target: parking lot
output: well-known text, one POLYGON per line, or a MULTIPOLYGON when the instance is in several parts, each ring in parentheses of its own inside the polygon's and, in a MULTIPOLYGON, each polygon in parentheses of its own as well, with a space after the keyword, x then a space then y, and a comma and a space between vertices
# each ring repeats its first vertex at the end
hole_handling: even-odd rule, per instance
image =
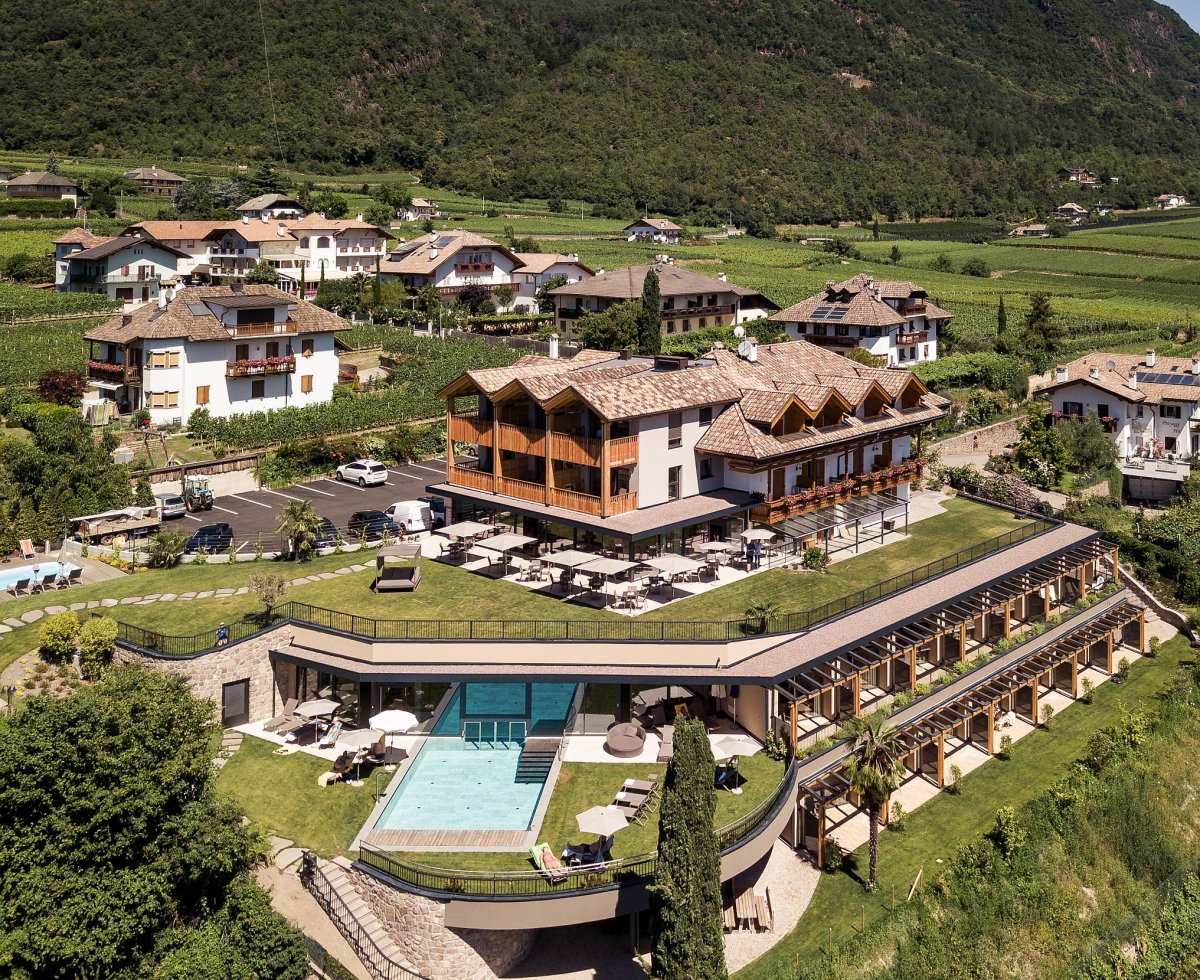
POLYGON ((310 500, 319 516, 329 519, 344 534, 351 515, 358 510, 383 510, 395 502, 416 499, 425 495, 425 485, 444 481, 445 457, 389 468, 386 484, 361 488, 355 484, 338 482, 330 476, 276 490, 264 490, 216 496, 212 510, 171 520, 169 524, 190 537, 201 525, 224 522, 231 525, 239 551, 253 550, 255 540, 261 539, 265 551, 277 551, 280 538, 277 529, 279 511, 291 500, 310 500))

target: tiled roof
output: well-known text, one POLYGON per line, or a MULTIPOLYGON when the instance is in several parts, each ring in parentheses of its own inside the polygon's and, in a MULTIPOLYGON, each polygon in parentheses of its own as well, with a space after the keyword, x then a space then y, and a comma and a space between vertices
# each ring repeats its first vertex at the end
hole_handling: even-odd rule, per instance
POLYGON ((126 172, 125 177, 137 180, 156 180, 173 182, 186 183, 188 179, 172 172, 154 167, 142 167, 126 172))
POLYGON ((661 231, 682 231, 681 227, 666 219, 662 218, 658 218, 642 217, 626 226, 624 230, 643 225, 652 227, 656 230, 661 231))
POLYGON ((907 317, 890 306, 886 301, 916 298, 925 302, 924 316, 928 319, 950 319, 953 314, 925 300, 926 292, 923 287, 908 281, 891 281, 875 280, 867 274, 862 273, 840 283, 828 283, 824 291, 771 316, 772 321, 788 323, 827 322, 864 327, 897 328, 908 322, 907 317), (823 306, 846 310, 836 321, 826 317, 816 321, 811 319, 814 312, 823 306))
POLYGON ((231 335, 205 303, 212 302, 219 305, 222 299, 259 296, 269 297, 289 307, 288 320, 302 333, 330 332, 349 329, 349 324, 331 313, 269 285, 246 285, 238 289, 226 286, 187 287, 176 290, 164 309, 155 304, 147 304, 128 314, 116 317, 86 332, 84 339, 121 344, 143 339, 185 338, 189 340, 229 340, 231 335))
POLYGON ((77 227, 66 232, 53 240, 52 244, 80 244, 87 248, 91 248, 109 240, 110 236, 99 236, 81 227, 77 227))
POLYGON ((696 446, 697 451, 749 459, 768 458, 780 452, 777 441, 748 420, 741 405, 733 404, 717 417, 702 436, 696 446))
POLYGON ((296 199, 277 193, 268 193, 257 196, 246 201, 234 209, 238 212, 263 209, 281 204, 294 205, 300 210, 304 210, 296 199))
POLYGON ((671 264, 658 265, 632 265, 610 271, 579 282, 562 286, 550 291, 551 296, 571 296, 594 297, 621 300, 640 299, 647 274, 653 269, 659 274, 661 296, 668 297, 701 294, 733 294, 740 297, 761 297, 770 307, 775 305, 753 289, 699 274, 689 269, 671 264))
POLYGON ((381 262, 380 269, 383 273, 421 275, 432 275, 440 264, 448 258, 465 249, 480 248, 494 249, 507 256, 519 267, 520 259, 505 246, 481 235, 460 229, 433 233, 420 239, 401 246, 381 262))
POLYGON ((741 390, 727 373, 715 368, 695 368, 678 371, 648 371, 624 379, 593 382, 582 379, 571 385, 583 399, 608 421, 627 419, 738 400, 741 396, 741 390))
POLYGON ((135 223, 127 227, 122 234, 131 234, 139 231, 150 237, 163 241, 198 240, 205 239, 216 229, 230 223, 218 221, 200 220, 169 221, 152 220, 135 223))
POLYGON ((8 182, 9 187, 32 186, 49 186, 76 189, 77 186, 75 182, 60 175, 50 173, 45 171, 31 172, 12 178, 8 182))
POLYGON ((530 274, 542 274, 556 264, 567 264, 574 265, 591 275, 593 270, 579 261, 578 257, 554 253, 532 253, 516 252, 515 255, 521 264, 520 272, 530 274))
POLYGON ((1048 391, 1070 384, 1083 383, 1103 390, 1133 404, 1158 404, 1165 401, 1200 402, 1200 374, 1193 373, 1193 358, 1156 356, 1154 366, 1148 366, 1146 355, 1117 354, 1098 352, 1083 356, 1066 365, 1067 381, 1056 381, 1040 390, 1048 391), (1128 377, 1132 370, 1137 375, 1137 391, 1129 387, 1128 377), (1158 382, 1147 379, 1161 376, 1182 379, 1176 382, 1158 382))
POLYGON ((134 246, 152 246, 179 257, 188 257, 186 253, 159 241, 152 241, 142 237, 134 236, 119 236, 108 238, 95 245, 73 253, 69 257, 70 261, 80 260, 84 261, 102 259, 134 246))

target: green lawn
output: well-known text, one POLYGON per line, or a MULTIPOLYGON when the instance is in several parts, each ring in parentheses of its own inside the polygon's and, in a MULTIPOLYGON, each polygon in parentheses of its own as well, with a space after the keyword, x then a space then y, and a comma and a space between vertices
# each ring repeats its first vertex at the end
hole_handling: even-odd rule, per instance
MULTIPOLYGON (((247 736, 241 748, 220 772, 217 786, 232 797, 258 826, 325 855, 344 853, 370 814, 374 781, 364 768, 364 787, 356 788, 343 784, 323 788, 317 785, 317 777, 329 769, 329 762, 304 753, 275 757, 273 743, 247 736)), ((652 773, 664 774, 665 764, 565 763, 562 767, 538 837, 559 852, 568 842, 591 841, 591 836, 579 833, 574 816, 593 806, 609 804, 627 778, 645 779, 652 773)), ((754 809, 776 789, 783 774, 783 764, 761 754, 742 759, 739 770, 745 780, 742 795, 718 791, 715 824, 721 828, 754 809)), ((526 854, 509 852, 397 852, 406 859, 432 866, 473 870, 528 870, 531 866, 526 854)), ((619 858, 644 854, 657 849, 657 815, 652 815, 642 827, 633 822, 615 836, 613 854, 619 858)))
POLYGON ((882 834, 879 855, 879 891, 873 896, 866 893, 857 875, 866 873, 866 844, 851 855, 852 871, 823 875, 810 905, 794 930, 775 947, 738 974, 739 980, 763 980, 790 975, 795 963, 820 957, 832 927, 835 945, 857 936, 864 908, 868 926, 885 915, 894 889, 900 903, 923 868, 923 888, 937 878, 937 859, 949 860, 963 845, 993 827, 996 811, 1002 806, 1020 806, 1058 780, 1071 762, 1081 756, 1092 733, 1116 720, 1123 706, 1132 708, 1155 700, 1181 663, 1195 658, 1184 638, 1178 636, 1162 646, 1158 658, 1143 658, 1131 667, 1128 681, 1120 685, 1107 682, 1095 690, 1093 704, 1075 703, 1055 717, 1051 731, 1038 730, 1024 737, 1012 747, 1011 760, 991 760, 963 778, 961 795, 943 793, 907 816, 904 832, 882 834))
POLYGON ((741 617, 752 603, 768 597, 778 603, 781 613, 810 609, 1017 528, 1024 523, 1008 511, 962 499, 951 499, 945 505, 947 513, 912 524, 907 538, 877 550, 836 563, 823 575, 772 570, 646 614, 644 619, 709 621, 741 617))
POLYGON ((341 782, 325 787, 317 785, 317 777, 331 768, 330 762, 302 752, 281 756, 274 755, 275 744, 249 735, 217 776, 217 789, 236 802, 252 822, 270 833, 289 839, 326 857, 344 854, 374 807, 374 780, 369 767, 362 767, 363 785, 357 788, 341 782))

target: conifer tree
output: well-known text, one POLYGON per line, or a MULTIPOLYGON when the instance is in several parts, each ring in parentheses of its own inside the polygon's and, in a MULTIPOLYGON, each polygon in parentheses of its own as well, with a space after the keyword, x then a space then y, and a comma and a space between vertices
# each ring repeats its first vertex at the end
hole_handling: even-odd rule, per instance
POLYGON ((706 732, 700 721, 681 719, 674 730, 674 755, 665 776, 659 823, 659 850, 655 884, 651 888, 652 933, 652 977, 659 980, 721 980, 727 977, 722 926, 719 846, 714 826, 715 806, 714 761, 706 732))
POLYGON ((652 268, 647 274, 644 281, 642 297, 642 308, 639 318, 638 341, 638 352, 644 355, 652 355, 661 352, 661 296, 659 275, 652 268))

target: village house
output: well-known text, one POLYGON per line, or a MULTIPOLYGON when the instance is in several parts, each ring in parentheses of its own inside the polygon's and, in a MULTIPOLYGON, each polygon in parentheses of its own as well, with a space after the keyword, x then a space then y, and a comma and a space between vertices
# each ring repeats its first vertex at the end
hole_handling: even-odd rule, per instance
POLYGON ((303 218, 307 213, 306 209, 295 199, 279 193, 267 193, 255 197, 234 208, 235 213, 242 217, 259 220, 265 216, 269 219, 274 220, 303 218))
POLYGON ((1162 194, 1155 198, 1155 205, 1161 209, 1173 209, 1179 207, 1187 206, 1188 202, 1184 196, 1179 194, 1162 194))
POLYGON ((779 307, 756 290, 728 282, 723 272, 714 279, 676 265, 668 258, 653 265, 636 265, 620 268, 553 289, 549 294, 555 301, 555 323, 559 330, 571 331, 580 317, 593 313, 603 312, 616 304, 641 299, 646 276, 652 268, 658 273, 661 298, 661 321, 663 333, 668 335, 713 327, 731 326, 766 317, 779 307))
POLYGON ((733 516, 767 524, 785 538, 829 544, 822 532, 851 523, 859 530, 905 514, 910 482, 918 476, 911 440, 920 429, 945 415, 946 400, 930 394, 914 374, 864 366, 807 343, 761 345, 748 337, 735 352, 717 345, 703 357, 640 356, 584 350, 570 360, 557 358, 557 339, 551 339, 551 357, 525 357, 509 368, 467 371, 438 394, 447 399, 448 445, 465 441, 475 446, 476 460, 466 465, 450 452, 444 482, 428 490, 453 500, 458 511, 503 509, 535 520, 613 536, 631 554, 637 541, 667 535, 667 543, 686 527, 719 526, 733 516), (472 410, 460 410, 457 399, 471 398, 472 410))
POLYGON ((397 245, 380 265, 380 276, 383 281, 399 282, 413 293, 427 287, 435 288, 445 305, 453 306, 463 290, 470 286, 481 286, 501 310, 511 309, 516 295, 514 273, 521 265, 521 260, 507 247, 483 236, 459 229, 435 232, 397 245))
POLYGON ((0 186, 5 186, 11 178, 12 172, 10 168, 2 166, 0 166, 0 186))
POLYGON ((182 186, 188 182, 186 178, 156 167, 142 167, 126 172, 125 177, 139 184, 140 193, 145 195, 174 197, 182 186))
POLYGON ((44 171, 26 173, 8 180, 5 189, 7 198, 66 200, 78 204, 79 188, 74 182, 60 175, 44 171))
POLYGON ((1057 177, 1060 182, 1074 182, 1083 185, 1096 185, 1100 182, 1096 174, 1087 168, 1073 168, 1063 167, 1058 170, 1057 177))
POLYGON ((829 281, 823 291, 772 316, 772 320, 783 324, 790 337, 843 352, 860 346, 889 366, 907 366, 936 359, 939 330, 953 315, 929 301, 925 289, 909 281, 877 281, 870 274, 863 273, 841 283, 829 281))
POLYGON ((1146 499, 1164 499, 1191 473, 1190 461, 1200 454, 1200 357, 1162 357, 1150 349, 1144 356, 1093 352, 1056 368, 1054 382, 1041 390, 1050 396, 1052 418, 1056 421, 1095 415, 1113 439, 1131 497, 1146 499))
POLYGON ((416 197, 411 200, 407 207, 401 207, 396 210, 396 217, 401 220, 408 221, 420 221, 437 218, 438 214, 438 208, 435 204, 424 198, 416 197))
POLYGON ((1009 232, 1009 237, 1049 237, 1050 233, 1048 225, 1044 223, 1031 222, 1026 224, 1018 225, 1009 232))
POLYGON ((63 292, 82 292, 105 295, 129 310, 157 299, 164 285, 177 282, 179 261, 187 258, 186 253, 153 239, 125 236, 98 239, 81 229, 75 229, 83 234, 70 233, 55 240, 56 289, 63 292))
POLYGON ((181 278, 207 279, 210 270, 209 261, 210 243, 207 238, 217 229, 232 224, 224 221, 198 220, 169 221, 161 220, 150 220, 131 224, 120 233, 126 236, 138 236, 153 239, 182 252, 187 257, 178 259, 176 271, 181 278))
POLYGON ((513 275, 513 285, 516 292, 515 305, 518 310, 523 306, 530 312, 537 312, 536 292, 547 282, 557 276, 566 276, 566 284, 573 284, 596 275, 592 269, 580 262, 578 254, 534 253, 514 253, 520 263, 513 275))
POLYGON ((1073 225, 1080 225, 1087 221, 1089 213, 1087 209, 1073 202, 1067 202, 1057 207, 1051 215, 1052 220, 1063 222, 1073 225))
POLYGON ((629 242, 638 241, 672 245, 678 245, 682 231, 681 227, 666 219, 658 218, 642 217, 623 228, 629 242))
POLYGON ((195 409, 203 407, 218 417, 329 402, 338 377, 338 358, 334 345, 335 332, 350 328, 341 318, 276 288, 262 285, 163 288, 156 301, 105 322, 83 334, 89 346, 87 373, 92 392, 85 400, 109 399, 120 414, 146 407, 154 423, 184 423, 195 409))

